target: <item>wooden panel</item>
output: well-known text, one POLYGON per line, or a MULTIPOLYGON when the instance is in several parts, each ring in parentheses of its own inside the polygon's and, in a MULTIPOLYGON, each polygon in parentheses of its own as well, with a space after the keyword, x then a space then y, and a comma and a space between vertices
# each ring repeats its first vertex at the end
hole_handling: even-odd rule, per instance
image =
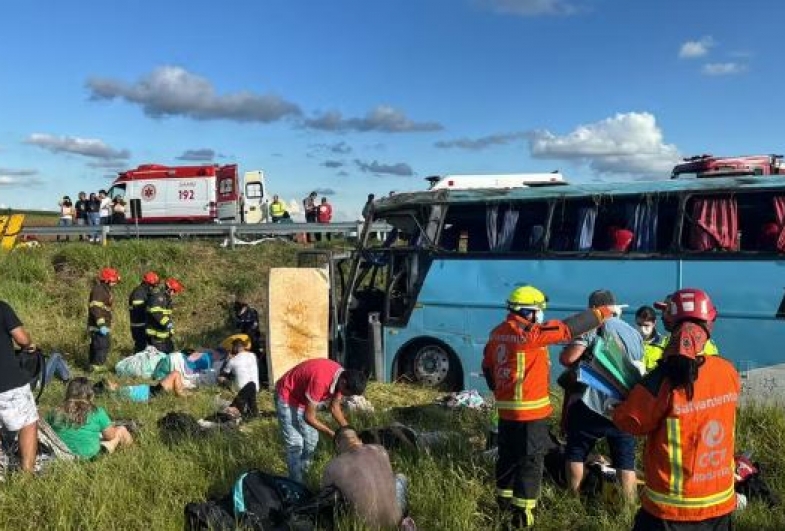
POLYGON ((3 224, 4 226, 0 232, 1 239, 0 240, 0 248, 3 250, 11 250, 14 246, 18 235, 21 230, 25 216, 24 214, 14 214, 9 217, 3 216, 3 218, 7 218, 3 224))
POLYGON ((267 358, 270 382, 275 382, 289 369, 301 362, 310 359, 328 357, 329 289, 329 280, 325 270, 318 268, 272 268, 270 273, 268 299, 267 358))

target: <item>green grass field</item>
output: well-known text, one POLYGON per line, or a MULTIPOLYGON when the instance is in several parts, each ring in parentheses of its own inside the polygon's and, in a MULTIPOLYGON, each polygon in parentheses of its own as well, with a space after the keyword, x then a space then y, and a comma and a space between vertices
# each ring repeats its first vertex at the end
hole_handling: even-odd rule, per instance
MULTIPOLYGON (((144 405, 109 396, 98 399, 114 418, 135 418, 143 424, 137 446, 90 463, 57 463, 41 477, 11 476, 0 488, 0 529, 113 529, 182 530, 184 504, 227 492, 239 473, 250 468, 286 473, 275 419, 265 418, 252 421, 236 434, 215 436, 205 441, 185 443, 171 449, 161 441, 154 423, 168 411, 181 410, 201 417, 214 412, 217 391, 202 391, 185 399, 164 396, 144 405)), ((147 241, 112 242, 107 248, 76 243, 56 244, 0 255, 0 299, 11 302, 38 344, 49 350, 65 351, 72 366, 83 366, 88 351, 85 330, 87 298, 92 277, 101 266, 118 267, 124 280, 116 290, 116 318, 112 362, 131 351, 125 300, 142 272, 151 269, 180 278, 187 288, 174 308, 180 346, 214 345, 230 332, 229 309, 235 293, 244 293, 261 312, 264 308, 269 267, 294 265, 298 246, 282 242, 229 250, 219 249, 214 242, 147 241)), ((504 522, 495 511, 492 464, 478 456, 488 419, 476 412, 428 408, 410 423, 427 430, 449 430, 459 433, 459 441, 431 455, 393 454, 394 469, 409 475, 411 511, 421 530, 436 531, 502 529, 504 522)), ((743 409, 737 432, 738 448, 753 451, 754 457, 764 463, 767 481, 785 496, 785 413, 765 406, 743 409)), ((628 529, 632 517, 611 504, 581 502, 546 484, 538 513, 538 530, 603 530, 628 529)), ((351 422, 361 427, 383 424, 396 418, 390 407, 430 404, 439 393, 400 385, 373 384, 366 395, 376 408, 375 414, 351 417, 351 422)), ((773 511, 754 503, 736 517, 737 530, 785 530, 785 510, 773 511)), ((61 400, 63 385, 57 381, 47 387, 40 405, 45 412, 61 400)), ((323 440, 309 482, 315 486, 322 468, 330 456, 330 444, 323 440)), ((338 522, 339 530, 363 529, 357 523, 346 517, 338 522)), ((271 394, 263 391, 259 400, 265 411, 272 411, 271 394)))

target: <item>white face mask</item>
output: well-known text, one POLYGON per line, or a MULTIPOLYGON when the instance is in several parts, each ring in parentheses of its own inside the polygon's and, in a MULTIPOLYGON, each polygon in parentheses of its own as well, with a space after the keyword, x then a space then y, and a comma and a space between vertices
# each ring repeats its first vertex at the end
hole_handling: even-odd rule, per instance
POLYGON ((638 325, 639 332, 640 332, 643 337, 643 338, 647 338, 651 336, 653 334, 654 330, 654 324, 641 324, 643 325, 638 325))
POLYGON ((536 324, 540 324, 544 322, 545 320, 544 315, 544 311, 540 310, 536 310, 535 315, 535 322, 536 324))

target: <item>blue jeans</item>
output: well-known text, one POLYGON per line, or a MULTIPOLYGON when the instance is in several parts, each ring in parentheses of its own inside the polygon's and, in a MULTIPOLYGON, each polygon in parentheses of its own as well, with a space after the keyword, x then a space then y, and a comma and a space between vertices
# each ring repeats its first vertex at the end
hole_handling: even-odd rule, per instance
POLYGON ((276 412, 284 443, 289 479, 302 483, 304 475, 311 466, 313 458, 319 439, 319 431, 307 424, 304 418, 304 410, 291 406, 276 396, 275 402, 276 412))
POLYGON ((93 233, 92 238, 97 241, 100 239, 101 233, 100 226, 101 222, 100 213, 96 212, 88 212, 88 222, 90 226, 100 227, 100 228, 93 233))
POLYGON ((399 473, 395 475, 396 489, 396 497, 402 516, 406 516, 408 512, 408 478, 404 475, 399 473))
POLYGON ((70 380, 70 371, 65 361, 59 353, 52 353, 50 357, 46 360, 46 368, 44 376, 44 382, 49 383, 55 376, 64 381, 70 380))

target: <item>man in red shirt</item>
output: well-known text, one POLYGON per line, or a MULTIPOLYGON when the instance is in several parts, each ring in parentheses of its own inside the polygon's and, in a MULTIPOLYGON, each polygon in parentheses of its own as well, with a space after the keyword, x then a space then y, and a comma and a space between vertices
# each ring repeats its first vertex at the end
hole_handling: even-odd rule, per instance
POLYGON ((359 370, 345 370, 335 361, 327 359, 315 359, 302 362, 283 375, 276 384, 275 406, 287 455, 286 457, 289 476, 292 480, 302 482, 304 474, 310 467, 319 438, 319 431, 332 439, 335 433, 330 427, 319 420, 316 414, 318 406, 329 402, 330 412, 339 426, 346 426, 347 422, 342 411, 342 397, 360 395, 366 390, 367 376, 359 370))
MULTIPOLYGON (((332 214, 332 206, 328 202, 326 197, 322 197, 321 203, 318 207, 317 214, 317 219, 318 223, 323 224, 328 224, 331 222, 332 214)), ((322 235, 317 233, 317 239, 321 242, 322 235)), ((327 232, 327 239, 330 240, 331 239, 331 235, 327 232)))

